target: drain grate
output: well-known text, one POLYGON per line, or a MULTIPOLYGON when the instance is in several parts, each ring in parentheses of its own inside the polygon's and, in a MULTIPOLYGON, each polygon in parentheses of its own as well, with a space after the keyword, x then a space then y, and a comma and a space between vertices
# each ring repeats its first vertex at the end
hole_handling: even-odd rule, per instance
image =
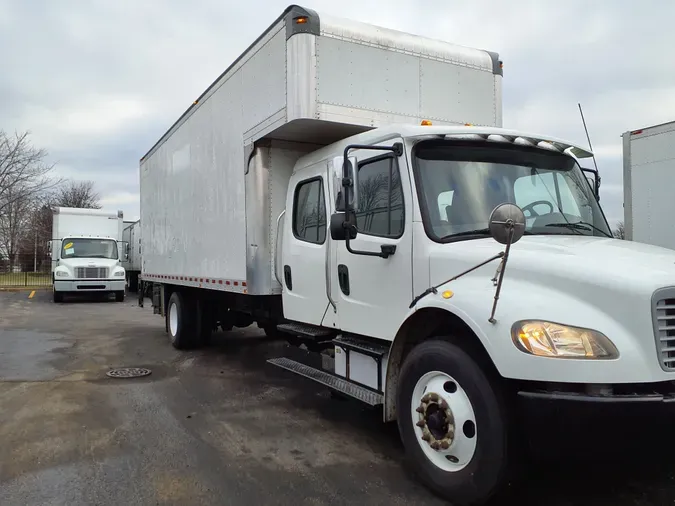
POLYGON ((151 374, 151 370, 146 368, 128 367, 126 368, 119 368, 111 370, 105 374, 112 378, 135 378, 147 376, 151 374))

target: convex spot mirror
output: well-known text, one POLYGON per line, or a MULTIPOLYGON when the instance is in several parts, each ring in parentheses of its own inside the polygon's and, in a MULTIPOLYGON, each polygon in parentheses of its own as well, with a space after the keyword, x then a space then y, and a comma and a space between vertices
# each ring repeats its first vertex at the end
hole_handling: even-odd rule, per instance
POLYGON ((524 235, 525 227, 525 217, 521 208, 515 204, 509 203, 503 203, 494 208, 490 216, 488 224, 488 228, 492 237, 500 244, 512 244, 518 241, 524 235))
POLYGON ((336 241, 345 241, 349 235, 350 240, 356 238, 357 234, 356 227, 351 223, 347 222, 346 213, 334 213, 331 217, 330 228, 331 238, 336 241))
POLYGON ((332 159, 333 177, 333 186, 336 197, 335 208, 337 212, 344 212, 348 210, 354 211, 358 210, 358 161, 356 157, 348 157, 347 172, 348 181, 344 180, 344 157, 340 156, 332 159), (350 179, 351 185, 344 186, 350 179))

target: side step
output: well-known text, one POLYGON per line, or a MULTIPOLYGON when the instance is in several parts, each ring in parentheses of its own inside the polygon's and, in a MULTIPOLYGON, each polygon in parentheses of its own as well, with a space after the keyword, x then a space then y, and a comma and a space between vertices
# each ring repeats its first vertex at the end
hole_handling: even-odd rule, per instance
POLYGON ((300 337, 319 338, 330 338, 336 335, 336 331, 323 327, 315 326, 313 325, 293 322, 291 323, 281 324, 277 326, 277 330, 280 332, 300 337))
POLYGON ((339 377, 324 371, 310 367, 284 357, 267 360, 268 363, 315 381, 338 392, 342 393, 361 401, 371 406, 378 406, 383 404, 383 395, 339 377))
POLYGON ((370 356, 377 359, 381 359, 383 357, 389 352, 390 346, 349 336, 342 335, 332 340, 334 345, 339 347, 346 351, 355 351, 364 355, 370 356))

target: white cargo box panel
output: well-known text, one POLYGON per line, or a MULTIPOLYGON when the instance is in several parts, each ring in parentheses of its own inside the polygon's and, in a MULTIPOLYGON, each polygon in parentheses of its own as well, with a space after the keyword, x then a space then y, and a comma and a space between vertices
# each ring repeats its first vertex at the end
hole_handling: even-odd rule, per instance
POLYGON ((123 231, 122 240, 129 244, 129 255, 127 260, 123 262, 123 266, 126 270, 133 271, 140 271, 141 266, 140 257, 141 242, 140 233, 140 221, 134 222, 125 222, 125 227, 123 231))
POLYGON ((279 293, 280 287, 273 275, 273 255, 277 218, 284 208, 287 183, 296 159, 306 152, 363 131, 392 123, 418 123, 425 118, 437 124, 465 124, 502 126, 501 64, 496 53, 455 45, 356 22, 326 16, 292 5, 208 88, 148 152, 140 162, 142 260, 145 279, 169 280, 173 283, 260 294, 279 293))
POLYGON ((123 215, 122 211, 111 211, 96 209, 91 209, 60 207, 53 208, 53 222, 52 239, 58 240, 70 236, 110 237, 116 240, 122 240, 123 215))
POLYGON ((658 246, 675 249, 675 200, 672 195, 675 184, 675 121, 664 124, 623 133, 624 169, 624 220, 626 239, 658 246))

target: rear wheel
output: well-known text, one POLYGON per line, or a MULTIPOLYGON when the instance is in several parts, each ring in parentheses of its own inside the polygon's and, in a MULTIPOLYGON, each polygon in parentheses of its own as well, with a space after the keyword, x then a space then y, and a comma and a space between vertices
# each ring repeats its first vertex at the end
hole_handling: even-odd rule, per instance
POLYGON ((511 465, 509 449, 511 436, 508 412, 498 384, 499 378, 488 377, 470 354, 450 342, 434 339, 417 345, 406 358, 402 367, 397 395, 397 415, 400 434, 405 447, 406 457, 410 466, 427 486, 454 504, 470 505, 483 503, 499 490, 507 478, 507 466, 511 465))
POLYGON ((189 310, 189 304, 185 297, 181 293, 176 291, 171 294, 167 307, 166 315, 168 332, 171 343, 177 349, 189 349, 194 347, 196 339, 195 340, 196 333, 194 313, 189 310))

